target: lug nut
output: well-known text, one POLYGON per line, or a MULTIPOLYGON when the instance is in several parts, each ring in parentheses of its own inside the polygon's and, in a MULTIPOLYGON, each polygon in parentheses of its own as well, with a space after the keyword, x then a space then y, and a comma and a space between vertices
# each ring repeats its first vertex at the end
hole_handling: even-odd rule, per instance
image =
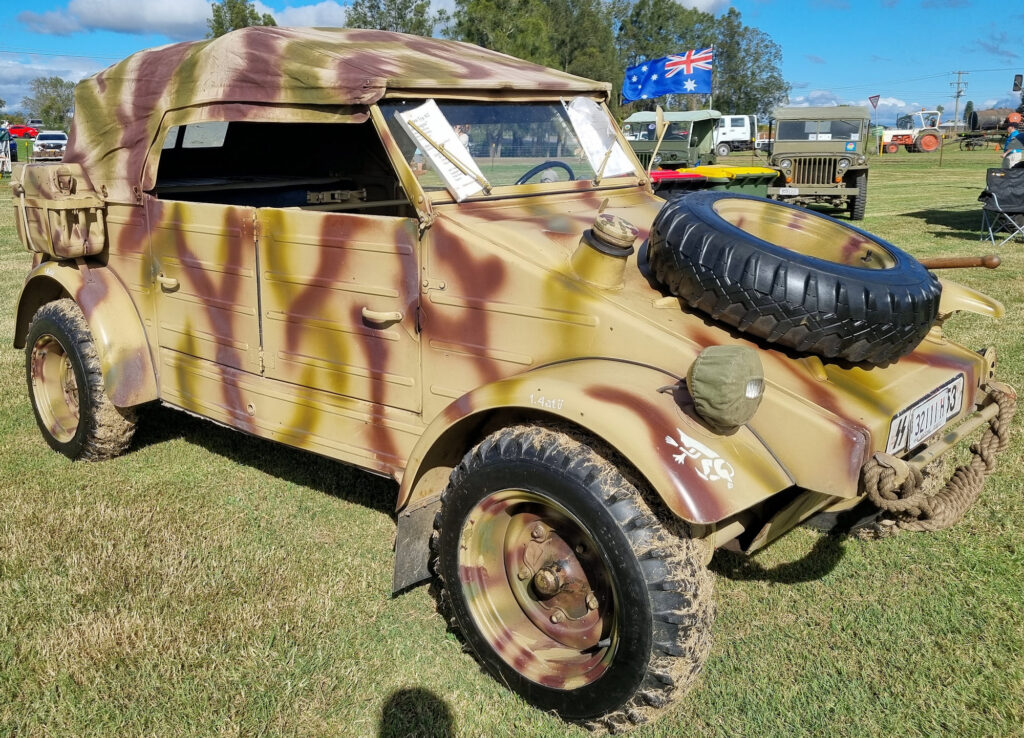
POLYGON ((520 568, 517 575, 519 580, 523 581, 530 578, 531 574, 530 570, 526 567, 520 568))
POLYGON ((598 601, 594 593, 592 592, 586 596, 586 605, 589 610, 593 610, 597 609, 598 605, 598 601))
POLYGON ((543 538, 545 533, 544 525, 539 523, 534 525, 531 531, 531 537, 535 540, 539 540, 543 538))
POLYGON ((561 611, 557 611, 550 616, 551 623, 556 624, 561 623, 564 619, 564 615, 561 611))

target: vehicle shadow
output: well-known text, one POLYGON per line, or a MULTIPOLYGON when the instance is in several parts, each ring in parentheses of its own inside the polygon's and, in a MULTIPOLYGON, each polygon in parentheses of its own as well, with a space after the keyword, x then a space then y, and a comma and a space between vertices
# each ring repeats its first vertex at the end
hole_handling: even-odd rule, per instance
POLYGON ((904 217, 918 218, 928 225, 937 228, 931 231, 932 236, 940 238, 979 239, 981 232, 981 206, 979 202, 977 210, 971 211, 954 211, 938 209, 921 210, 903 213, 904 217))
POLYGON ((844 554, 843 542, 845 535, 824 534, 804 556, 796 561, 784 563, 769 569, 760 564, 758 560, 743 554, 721 549, 714 556, 709 567, 715 574, 736 581, 763 581, 782 584, 792 584, 817 580, 834 570, 844 554))
POLYGON ((450 709, 445 701, 430 691, 422 688, 407 688, 395 691, 388 698, 382 708, 378 734, 378 738, 435 737, 442 738, 455 735, 454 720, 450 709))
POLYGON ((398 488, 394 481, 312 453, 248 435, 159 405, 144 407, 136 435, 132 443, 132 452, 178 439, 182 439, 244 466, 255 468, 271 476, 385 513, 394 519, 398 488))

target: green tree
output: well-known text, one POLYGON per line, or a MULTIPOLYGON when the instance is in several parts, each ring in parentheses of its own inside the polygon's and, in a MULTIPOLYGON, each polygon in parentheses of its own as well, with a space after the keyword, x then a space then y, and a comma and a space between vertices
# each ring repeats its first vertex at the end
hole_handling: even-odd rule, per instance
POLYGON ((73 108, 73 97, 74 83, 56 76, 35 78, 30 83, 32 96, 23 98, 22 105, 31 117, 41 118, 46 128, 66 130, 69 124, 73 108))
POLYGON ((207 22, 209 30, 206 38, 217 38, 231 31, 252 26, 277 26, 276 22, 270 13, 261 15, 257 12, 251 0, 220 0, 211 6, 211 17, 207 22))
POLYGON ((2 98, 0 98, 0 109, 5 108, 6 106, 6 101, 2 98))
MULTIPOLYGON (((549 27, 549 38, 554 57, 552 66, 568 73, 595 80, 612 82, 615 90, 618 86, 616 79, 622 75, 615 48, 610 8, 600 0, 547 0, 551 17, 558 20, 549 27)), ((617 106, 618 96, 613 94, 611 103, 614 110, 617 106)))
POLYGON ((966 102, 963 114, 963 122, 969 125, 970 117, 974 110, 974 102, 970 100, 966 102))
POLYGON ((715 108, 726 113, 755 113, 762 117, 768 116, 772 109, 788 100, 789 86, 781 74, 782 49, 767 34, 756 28, 745 26, 741 20, 741 15, 735 8, 731 8, 716 21, 714 52, 714 78, 713 98, 715 108))
POLYGON ((438 20, 437 16, 431 14, 429 0, 354 0, 347 12, 346 25, 352 28, 374 29, 407 33, 424 36, 432 35, 434 27, 438 20))
POLYGON ((456 0, 455 8, 444 31, 444 35, 540 64, 550 66, 557 63, 550 34, 553 18, 546 0, 456 0))
POLYGON ((1024 114, 1024 91, 1022 91, 1021 94, 1021 104, 1016 108, 1016 112, 1024 114))

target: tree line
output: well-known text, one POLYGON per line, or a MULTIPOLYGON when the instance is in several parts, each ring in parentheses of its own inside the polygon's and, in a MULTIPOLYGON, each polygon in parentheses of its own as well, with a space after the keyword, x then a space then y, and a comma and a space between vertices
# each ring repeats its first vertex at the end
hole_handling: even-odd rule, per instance
MULTIPOLYGON (((659 104, 668 109, 699 108, 713 102, 715 108, 728 113, 755 113, 763 117, 788 98, 789 87, 779 70, 783 52, 767 33, 743 23, 740 13, 733 7, 720 17, 695 9, 685 8, 673 0, 456 0, 452 11, 431 12, 429 0, 354 0, 347 13, 347 27, 394 31, 424 36, 437 35, 478 45, 579 76, 612 83, 611 108, 621 116, 659 104), (705 95, 675 95, 622 105, 618 95, 625 68, 644 60, 714 46, 714 87, 711 101, 705 95)), ((209 26, 211 38, 248 25, 276 25, 271 14, 258 15, 251 0, 221 0, 213 5, 209 26)))

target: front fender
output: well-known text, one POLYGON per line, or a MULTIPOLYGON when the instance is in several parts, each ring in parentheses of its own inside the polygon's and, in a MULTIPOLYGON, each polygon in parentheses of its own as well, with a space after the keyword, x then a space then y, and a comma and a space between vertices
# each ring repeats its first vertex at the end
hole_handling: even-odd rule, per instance
POLYGON ((733 515, 794 484, 791 478, 751 430, 745 426, 726 436, 714 433, 697 418, 684 382, 655 368, 623 361, 590 359, 548 365, 474 390, 453 403, 430 424, 410 456, 400 488, 398 510, 435 495, 445 481, 427 475, 437 465, 431 461, 434 449, 446 449, 445 456, 452 458, 451 450, 469 451, 468 430, 481 426, 472 419, 490 416, 489 420, 543 415, 584 429, 612 446, 635 466, 672 512, 689 523, 710 524, 733 515), (422 479, 431 479, 430 484, 417 484, 422 479))
POLYGON ((157 382, 148 342, 141 319, 127 290, 112 272, 102 267, 90 267, 82 260, 71 261, 47 261, 33 268, 27 277, 19 298, 14 343, 15 348, 24 348, 29 324, 37 309, 48 301, 59 298, 65 293, 76 301, 86 318, 98 353, 107 394, 115 406, 130 407, 157 399, 157 382))

